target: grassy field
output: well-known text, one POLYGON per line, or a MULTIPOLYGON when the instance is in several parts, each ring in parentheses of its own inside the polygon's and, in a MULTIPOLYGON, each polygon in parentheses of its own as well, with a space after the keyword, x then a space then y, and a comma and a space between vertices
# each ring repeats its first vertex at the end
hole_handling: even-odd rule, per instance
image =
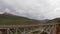
POLYGON ((30 24, 37 23, 37 21, 30 19, 29 19, 25 17, 18 16, 12 15, 8 15, 0 14, 0 24, 8 24, 6 25, 13 24, 30 24))
MULTIPOLYGON (((4 24, 8 25, 13 24, 34 24, 39 23, 39 21, 31 19, 24 17, 13 15, 12 15, 0 14, 0 25, 4 24)), ((60 18, 55 18, 57 19, 49 20, 48 23, 51 21, 55 22, 53 21, 55 21, 60 23, 60 18)))

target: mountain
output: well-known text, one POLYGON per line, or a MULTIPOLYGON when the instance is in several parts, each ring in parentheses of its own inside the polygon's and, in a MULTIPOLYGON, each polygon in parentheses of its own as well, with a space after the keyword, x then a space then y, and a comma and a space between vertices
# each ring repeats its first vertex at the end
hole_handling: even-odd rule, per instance
POLYGON ((38 22, 38 21, 31 19, 24 17, 18 16, 8 13, 3 13, 5 14, 0 14, 0 24, 8 24, 6 25, 11 24, 37 24, 38 22))
POLYGON ((43 20, 38 20, 30 19, 25 17, 17 16, 6 12, 2 14, 0 14, 0 25, 4 24, 8 25, 13 24, 32 24, 45 23, 60 23, 60 18, 56 18, 52 20, 47 20, 49 19, 43 20))
POLYGON ((60 18, 54 18, 56 19, 48 20, 47 23, 60 23, 60 18))
POLYGON ((39 22, 46 23, 50 20, 48 19, 44 19, 46 20, 39 20, 41 21, 39 22))
MULTIPOLYGON (((54 22, 58 23, 60 23, 60 22, 60 18, 56 18, 51 21, 56 21, 54 22)), ((59 24, 59 28, 60 26, 60 24, 59 24)))
POLYGON ((59 23, 60 23, 60 18, 56 18, 51 21, 55 21, 59 23))

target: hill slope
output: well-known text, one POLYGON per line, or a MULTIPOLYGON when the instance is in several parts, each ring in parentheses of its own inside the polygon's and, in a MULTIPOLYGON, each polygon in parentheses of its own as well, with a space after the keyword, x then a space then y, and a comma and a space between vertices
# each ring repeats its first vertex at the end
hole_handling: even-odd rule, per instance
POLYGON ((30 19, 23 17, 13 15, 7 14, 0 14, 0 25, 3 24, 8 24, 6 25, 13 24, 33 24, 39 22, 31 19, 30 19))

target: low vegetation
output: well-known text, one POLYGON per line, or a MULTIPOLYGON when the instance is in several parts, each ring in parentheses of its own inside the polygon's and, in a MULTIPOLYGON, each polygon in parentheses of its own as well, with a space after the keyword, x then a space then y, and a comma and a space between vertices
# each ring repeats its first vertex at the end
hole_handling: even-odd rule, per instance
POLYGON ((37 23, 37 21, 30 19, 29 19, 25 17, 18 16, 12 15, 0 14, 0 24, 8 24, 6 25, 13 24, 30 24, 37 23))
MULTIPOLYGON (((40 23, 40 21, 31 19, 24 17, 14 15, 10 14, 0 14, 0 25, 4 24, 8 25, 13 24, 33 24, 40 23)), ((49 20, 45 23, 50 23, 51 22, 52 24, 52 20, 54 22, 60 23, 60 18, 55 18, 57 19, 49 20)))

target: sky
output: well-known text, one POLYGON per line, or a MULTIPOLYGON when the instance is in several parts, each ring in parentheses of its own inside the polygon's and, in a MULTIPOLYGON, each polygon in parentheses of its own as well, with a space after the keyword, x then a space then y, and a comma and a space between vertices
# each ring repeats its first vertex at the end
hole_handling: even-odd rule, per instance
POLYGON ((50 19, 59 18, 60 16, 60 3, 59 5, 60 1, 60 0, 0 0, 0 14, 2 14, 2 13, 7 11, 7 12, 20 16, 28 17, 29 18, 39 20, 50 19))

